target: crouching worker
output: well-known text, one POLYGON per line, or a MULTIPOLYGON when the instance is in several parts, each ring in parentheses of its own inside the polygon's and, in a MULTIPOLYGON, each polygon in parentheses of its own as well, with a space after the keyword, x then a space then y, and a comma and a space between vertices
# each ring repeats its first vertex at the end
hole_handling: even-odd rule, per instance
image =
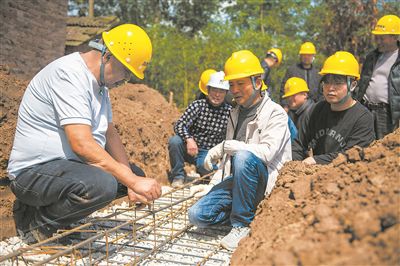
POLYGON ((14 217, 18 234, 28 243, 40 241, 52 236, 58 229, 63 229, 95 211, 104 207, 117 197, 127 195, 131 201, 147 203, 161 196, 161 187, 153 178, 145 178, 142 170, 136 166, 130 165, 122 143, 113 123, 109 94, 109 88, 130 79, 132 73, 142 80, 144 76, 144 71, 151 58, 152 48, 150 39, 144 30, 133 24, 124 24, 102 34, 102 42, 90 44, 95 49, 82 54, 77 52, 60 58, 49 64, 32 79, 26 90, 19 109, 17 127, 8 167, 8 175, 11 181, 11 188, 17 199, 14 204, 14 217))
POLYGON ((183 114, 176 123, 174 130, 177 135, 170 138, 168 147, 171 169, 172 183, 172 187, 179 187, 183 185, 185 177, 184 164, 185 161, 196 165, 197 172, 202 176, 209 173, 213 169, 206 170, 203 166, 205 157, 209 149, 219 143, 225 138, 227 123, 231 106, 224 102, 225 97, 229 88, 229 83, 224 80, 224 71, 211 73, 207 86, 207 92, 202 88, 202 92, 207 94, 206 99, 195 100, 189 105, 183 114))
POLYGON ((318 102, 311 113, 307 127, 299 129, 299 135, 293 143, 292 152, 293 160, 301 160, 307 164, 328 164, 340 153, 356 145, 363 147, 367 146, 375 139, 374 130, 374 126, 372 114, 361 104, 352 98, 351 94, 357 84, 359 77, 359 65, 354 56, 349 52, 339 51, 327 58, 319 74, 323 76, 322 81, 323 94, 326 100, 318 102), (307 152, 310 147, 313 152, 313 156, 308 156, 307 152))
POLYGON ((228 122, 226 140, 209 150, 204 162, 205 168, 211 170, 214 163, 221 159, 220 168, 215 175, 220 174, 224 177, 223 181, 213 186, 215 177, 210 184, 191 191, 194 193, 207 194, 191 207, 189 211, 189 218, 191 223, 199 227, 204 227, 222 224, 231 224, 233 228, 229 234, 222 239, 221 244, 225 249, 234 250, 238 245, 239 241, 250 233, 249 225, 254 217, 257 206, 264 197, 265 193, 270 193, 275 183, 279 170, 285 162, 291 160, 291 147, 290 134, 288 126, 288 116, 282 107, 275 103, 265 94, 261 93, 263 83, 261 77, 264 72, 257 57, 251 52, 246 49, 232 54, 225 64, 225 79, 229 81, 230 91, 238 105, 232 110, 228 122))

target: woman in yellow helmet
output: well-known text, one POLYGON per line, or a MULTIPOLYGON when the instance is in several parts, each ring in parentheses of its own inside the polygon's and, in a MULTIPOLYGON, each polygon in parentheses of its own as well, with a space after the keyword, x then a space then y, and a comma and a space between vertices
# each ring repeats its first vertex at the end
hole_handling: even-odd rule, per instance
POLYGON ((168 147, 171 169, 170 175, 172 183, 172 187, 178 187, 184 184, 186 174, 184 170, 184 163, 185 161, 196 165, 197 172, 202 176, 211 172, 203 167, 205 157, 209 149, 222 141, 225 137, 226 129, 231 106, 224 102, 225 97, 229 89, 229 83, 223 79, 225 75, 223 71, 217 72, 214 70, 205 70, 201 76, 199 87, 202 92, 206 95, 204 99, 199 99, 192 102, 186 109, 183 115, 179 118, 174 127, 175 135, 169 139, 168 147))
POLYGON ((371 113, 357 101, 351 97, 351 93, 356 86, 359 78, 359 65, 353 54, 343 51, 339 51, 327 58, 320 72, 322 76, 322 84, 323 94, 326 100, 317 103, 310 116, 308 124, 299 131, 299 135, 294 142, 292 148, 292 154, 293 160, 301 160, 307 164, 327 164, 337 157, 338 154, 356 145, 363 147, 368 146, 374 139, 373 121, 371 113), (308 156, 307 149, 312 147, 313 156, 308 156))

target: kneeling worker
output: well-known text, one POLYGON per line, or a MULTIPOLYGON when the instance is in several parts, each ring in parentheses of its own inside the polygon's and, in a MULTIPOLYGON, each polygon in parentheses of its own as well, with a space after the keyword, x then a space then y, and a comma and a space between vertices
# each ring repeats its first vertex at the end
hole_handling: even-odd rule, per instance
POLYGON ((249 225, 254 218, 255 212, 258 204, 265 197, 265 193, 271 193, 278 175, 278 171, 286 161, 291 160, 291 149, 290 132, 288 126, 288 116, 282 107, 274 102, 265 94, 261 93, 263 82, 261 77, 264 72, 258 59, 253 53, 247 50, 241 50, 232 54, 225 64, 225 79, 229 81, 230 91, 238 105, 232 109, 228 123, 226 139, 208 151, 204 164, 205 168, 211 170, 215 162, 221 160, 220 168, 212 179, 224 176, 223 181, 214 186, 203 186, 199 193, 209 192, 189 209, 189 219, 191 223, 199 227, 206 227, 221 224, 231 224, 233 228, 228 235, 222 239, 221 245, 228 250, 235 250, 240 240, 248 235, 250 231, 249 225))
POLYGON ((184 164, 185 161, 196 165, 197 172, 203 176, 211 171, 204 169, 203 165, 204 159, 209 149, 222 141, 225 137, 227 123, 231 106, 224 102, 225 97, 229 88, 229 83, 224 80, 225 73, 221 71, 211 74, 207 86, 207 92, 203 88, 202 92, 207 94, 206 99, 195 100, 188 106, 184 113, 177 122, 174 128, 176 135, 170 138, 168 147, 171 167, 172 187, 179 187, 183 185, 185 177, 184 164))

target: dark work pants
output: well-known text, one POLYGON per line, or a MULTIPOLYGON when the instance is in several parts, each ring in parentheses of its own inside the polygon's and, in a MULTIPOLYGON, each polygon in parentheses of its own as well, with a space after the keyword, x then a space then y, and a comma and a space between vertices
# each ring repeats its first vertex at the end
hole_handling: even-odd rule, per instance
POLYGON ((374 122, 374 127, 376 138, 376 139, 380 139, 382 138, 393 131, 395 127, 393 123, 392 122, 390 110, 389 108, 379 108, 375 109, 370 109, 371 113, 373 114, 374 122))
MULTIPOLYGON (((76 222, 95 211, 104 207, 116 198, 127 195, 127 188, 121 184, 110 174, 103 171, 97 167, 78 162, 60 159, 37 165, 29 169, 22 171, 10 185, 11 189, 18 199, 24 204, 31 206, 35 208, 34 216, 32 218, 37 226, 50 226, 55 229, 61 228, 66 225, 76 222)), ((131 165, 132 171, 137 175, 144 176, 144 172, 137 166, 131 165)))

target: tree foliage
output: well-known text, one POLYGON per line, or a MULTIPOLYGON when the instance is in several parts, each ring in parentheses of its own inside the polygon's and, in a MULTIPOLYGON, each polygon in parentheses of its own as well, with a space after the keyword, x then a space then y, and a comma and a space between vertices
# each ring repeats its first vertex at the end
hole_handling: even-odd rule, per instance
MULTIPOLYGON (((277 90, 287 67, 297 62, 299 46, 305 41, 311 41, 316 45, 318 54, 315 63, 319 67, 325 58, 338 50, 345 50, 351 52, 362 61, 365 56, 374 46, 371 30, 377 19, 386 14, 400 14, 400 6, 399 1, 357 0, 284 0, 227 0, 223 1, 213 0, 95 0, 95 16, 116 15, 122 22, 137 24, 145 28, 152 40, 153 46, 153 56, 152 61, 146 72, 145 82, 167 96, 170 91, 174 92, 174 99, 180 107, 184 107, 193 99, 198 91, 197 86, 201 72, 209 67, 222 71, 225 62, 232 52, 242 49, 250 50, 262 59, 267 49, 274 47, 280 48, 284 55, 283 62, 279 68, 273 70, 271 74, 273 85, 270 89, 275 100, 277 100, 277 90)), ((71 6, 84 5, 84 0, 70 0, 71 6)))

